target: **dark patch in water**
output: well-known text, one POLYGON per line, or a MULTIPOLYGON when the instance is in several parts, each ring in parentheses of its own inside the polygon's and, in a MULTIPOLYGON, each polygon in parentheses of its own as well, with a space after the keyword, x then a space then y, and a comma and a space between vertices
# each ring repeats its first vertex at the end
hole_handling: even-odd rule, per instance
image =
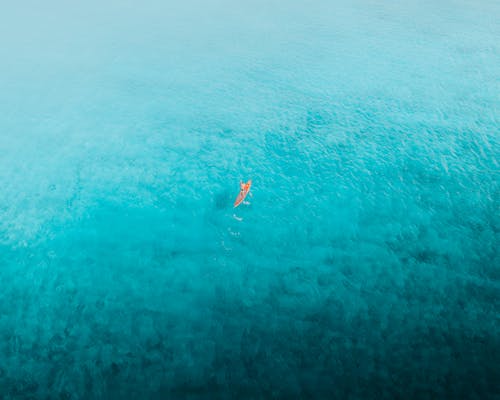
POLYGON ((215 207, 217 210, 221 210, 229 207, 231 203, 231 199, 228 191, 224 191, 216 194, 215 199, 215 207))

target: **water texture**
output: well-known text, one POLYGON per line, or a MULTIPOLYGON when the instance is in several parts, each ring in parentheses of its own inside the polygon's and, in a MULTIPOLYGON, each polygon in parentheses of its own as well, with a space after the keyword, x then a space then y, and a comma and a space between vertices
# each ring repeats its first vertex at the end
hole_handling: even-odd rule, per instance
POLYGON ((488 0, 399 1, 339 0, 230 2, 226 0, 67 2, 53 0, 1 3, 0 14, 0 399, 258 399, 262 398, 389 399, 499 399, 500 329, 500 183, 500 2, 488 0), (235 210, 231 207, 242 180, 253 179, 253 198, 235 210))

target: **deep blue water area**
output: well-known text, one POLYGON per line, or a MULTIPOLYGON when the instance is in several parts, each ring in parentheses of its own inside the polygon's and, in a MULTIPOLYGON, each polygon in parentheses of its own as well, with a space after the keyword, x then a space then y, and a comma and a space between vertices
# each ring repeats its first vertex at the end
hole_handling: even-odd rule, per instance
POLYGON ((368 0, 214 1, 36 1, 2 3, 0 14, 0 399, 479 399, 500 399, 500 378, 500 2, 491 0, 395 1, 368 0), (241 180, 253 179, 252 194, 240 208, 232 208, 241 180))

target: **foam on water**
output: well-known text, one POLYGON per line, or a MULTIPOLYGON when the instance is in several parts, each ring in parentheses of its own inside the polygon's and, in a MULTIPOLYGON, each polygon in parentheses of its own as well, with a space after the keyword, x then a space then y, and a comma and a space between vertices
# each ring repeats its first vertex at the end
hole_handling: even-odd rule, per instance
POLYGON ((175 5, 157 1, 68 4, 54 0, 42 6, 37 3, 4 6, 0 21, 0 398, 354 398, 492 398, 499 393, 497 367, 500 357, 499 245, 500 7, 495 1, 393 2, 369 1, 257 2, 242 4, 190 0, 175 5), (253 179, 251 203, 231 208, 241 180, 253 179))

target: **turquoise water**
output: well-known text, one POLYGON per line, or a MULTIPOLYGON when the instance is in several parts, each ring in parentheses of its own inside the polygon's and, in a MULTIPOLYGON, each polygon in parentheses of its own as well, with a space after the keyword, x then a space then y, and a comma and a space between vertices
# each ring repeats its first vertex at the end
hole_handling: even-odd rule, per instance
POLYGON ((500 124, 500 4, 495 1, 334 1, 174 2, 87 1, 81 4, 52 1, 3 5, 0 20, 0 399, 326 398, 331 399, 453 398, 499 399, 500 326, 499 187, 500 124), (232 207, 241 180, 253 179, 253 197, 235 211, 232 207))

